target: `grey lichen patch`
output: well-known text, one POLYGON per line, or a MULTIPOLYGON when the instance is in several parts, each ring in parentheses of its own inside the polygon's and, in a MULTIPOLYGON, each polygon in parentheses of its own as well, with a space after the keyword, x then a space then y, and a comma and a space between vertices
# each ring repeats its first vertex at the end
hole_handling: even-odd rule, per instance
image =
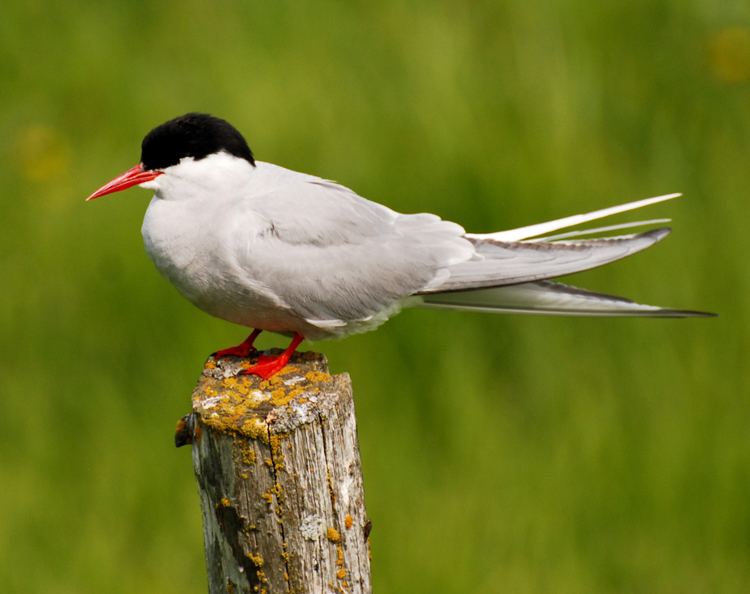
MULTIPOLYGON (((218 359, 209 358, 192 396, 193 410, 205 425, 220 433, 241 434, 268 444, 270 434, 287 433, 298 426, 313 422, 315 418, 315 406, 320 393, 331 389, 339 377, 329 375, 327 361, 322 354, 308 352, 294 354, 288 365, 267 381, 255 375, 242 375, 242 371, 256 362, 257 355, 248 359, 231 356, 218 359)), ((281 353, 277 348, 264 354, 275 355, 281 353)))
POLYGON ((323 535, 324 521, 319 515, 310 515, 304 518, 300 526, 300 533, 306 541, 315 541, 323 535))

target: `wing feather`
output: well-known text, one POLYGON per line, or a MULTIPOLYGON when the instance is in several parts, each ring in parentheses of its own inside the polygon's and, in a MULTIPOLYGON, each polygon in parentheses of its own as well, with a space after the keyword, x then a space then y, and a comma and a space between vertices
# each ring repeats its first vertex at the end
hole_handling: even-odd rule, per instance
POLYGON ((712 317, 716 314, 693 311, 671 309, 641 304, 624 298, 592 292, 563 284, 546 280, 531 283, 464 292, 457 292, 423 296, 422 301, 417 307, 435 309, 497 313, 539 314, 573 316, 658 317, 712 317))
POLYGON ((450 276, 440 285, 423 290, 421 294, 467 290, 523 283, 552 278, 591 269, 623 258, 648 248, 668 235, 672 231, 666 227, 635 235, 579 241, 565 241, 550 243, 500 242, 489 239, 471 238, 477 252, 474 258, 450 267, 450 276))

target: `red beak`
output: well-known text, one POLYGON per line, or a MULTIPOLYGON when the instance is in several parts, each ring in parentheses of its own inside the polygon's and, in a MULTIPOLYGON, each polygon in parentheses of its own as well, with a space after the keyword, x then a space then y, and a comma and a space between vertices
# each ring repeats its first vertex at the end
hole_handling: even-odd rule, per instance
POLYGON ((159 171, 144 171, 141 164, 139 164, 109 182, 87 198, 86 201, 108 194, 127 189, 132 186, 147 182, 152 180, 165 172, 159 171))

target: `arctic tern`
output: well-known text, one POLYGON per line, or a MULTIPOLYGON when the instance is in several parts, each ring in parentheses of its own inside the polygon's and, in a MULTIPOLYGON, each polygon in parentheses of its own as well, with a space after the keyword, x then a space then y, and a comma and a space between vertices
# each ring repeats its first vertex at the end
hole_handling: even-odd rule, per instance
POLYGON ((246 341, 236 347, 219 351, 214 356, 248 356, 259 333, 264 330, 293 336, 291 344, 279 357, 260 356, 257 364, 244 371, 268 378, 282 369, 304 337, 312 340, 337 338, 374 329, 405 307, 492 312, 600 316, 692 317, 713 314, 656 307, 572 287, 548 280, 607 264, 646 249, 670 234, 668 227, 616 237, 581 239, 581 235, 668 221, 660 219, 540 237, 552 232, 677 197, 676 193, 518 229, 486 234, 468 234, 461 226, 432 214, 401 214, 362 197, 334 182, 255 160, 242 134, 226 121, 207 114, 189 113, 156 127, 144 137, 140 163, 93 193, 88 200, 137 185, 155 192, 146 213, 142 229, 146 252, 160 273, 192 303, 213 316, 255 329, 246 341))

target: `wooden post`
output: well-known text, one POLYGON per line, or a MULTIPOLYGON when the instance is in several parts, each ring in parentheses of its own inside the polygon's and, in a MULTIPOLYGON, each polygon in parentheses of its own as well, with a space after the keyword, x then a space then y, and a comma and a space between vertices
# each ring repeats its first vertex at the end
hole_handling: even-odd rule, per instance
POLYGON ((255 376, 237 375, 252 362, 235 357, 209 358, 192 397, 193 412, 178 423, 176 446, 192 443, 194 468, 201 497, 210 594, 231 594, 330 593, 371 594, 369 546, 369 523, 366 517, 354 406, 349 375, 330 376, 325 356, 310 352, 295 355, 288 366, 267 382, 255 376))

